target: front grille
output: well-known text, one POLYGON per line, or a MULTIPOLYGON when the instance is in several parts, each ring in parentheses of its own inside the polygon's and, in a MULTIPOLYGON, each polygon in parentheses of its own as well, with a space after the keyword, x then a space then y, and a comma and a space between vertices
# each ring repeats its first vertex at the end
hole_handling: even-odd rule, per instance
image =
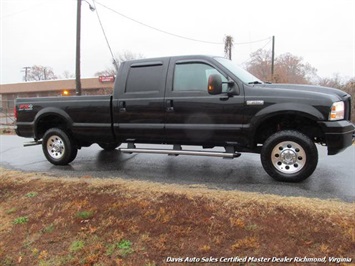
POLYGON ((350 96, 348 97, 344 100, 345 108, 345 110, 344 119, 350 121, 351 119, 351 98, 350 96))

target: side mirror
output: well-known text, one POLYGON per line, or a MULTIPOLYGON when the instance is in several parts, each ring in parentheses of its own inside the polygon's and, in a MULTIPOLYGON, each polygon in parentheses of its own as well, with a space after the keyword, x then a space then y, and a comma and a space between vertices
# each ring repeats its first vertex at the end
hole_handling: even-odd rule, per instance
POLYGON ((208 81, 208 93, 212 95, 217 95, 222 93, 222 80, 221 75, 217 74, 213 74, 209 76, 208 81))

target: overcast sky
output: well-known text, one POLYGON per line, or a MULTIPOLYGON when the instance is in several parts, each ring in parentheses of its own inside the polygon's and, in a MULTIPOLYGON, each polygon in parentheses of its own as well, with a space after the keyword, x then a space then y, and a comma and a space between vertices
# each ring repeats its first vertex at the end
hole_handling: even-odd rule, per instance
MULTIPOLYGON (((329 77, 336 73, 348 78, 355 76, 355 0, 216 0, 97 0, 95 3, 114 55, 126 50, 142 54, 145 58, 185 54, 195 54, 224 55, 223 40, 226 34, 233 36, 235 43, 233 50, 233 60, 240 64, 248 60, 250 54, 260 48, 271 49, 271 35, 276 37, 276 56, 288 52, 301 57, 318 70, 318 76, 329 77), (160 31, 198 40, 192 41, 167 34, 160 31), (125 17, 130 18, 160 30, 158 31, 133 21, 125 17)), ((0 84, 22 82, 24 75, 22 68, 26 66, 40 65, 52 67, 56 75, 63 75, 63 71, 75 72, 76 0, 0 0, 1 46, 0 71, 0 84)), ((93 77, 94 73, 111 67, 111 56, 95 12, 90 11, 88 4, 82 1, 81 69, 82 77, 93 77)), ((94 0, 86 0, 92 4, 94 0)))

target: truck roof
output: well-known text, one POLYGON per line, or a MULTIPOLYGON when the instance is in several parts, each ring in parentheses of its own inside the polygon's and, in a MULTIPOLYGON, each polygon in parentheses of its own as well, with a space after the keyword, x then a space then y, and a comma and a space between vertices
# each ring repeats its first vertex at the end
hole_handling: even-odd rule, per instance
POLYGON ((217 57, 221 57, 221 56, 203 55, 180 55, 176 56, 171 56, 161 57, 147 58, 128 60, 124 62, 143 62, 160 60, 173 59, 171 58, 184 60, 199 59, 209 59, 217 57))

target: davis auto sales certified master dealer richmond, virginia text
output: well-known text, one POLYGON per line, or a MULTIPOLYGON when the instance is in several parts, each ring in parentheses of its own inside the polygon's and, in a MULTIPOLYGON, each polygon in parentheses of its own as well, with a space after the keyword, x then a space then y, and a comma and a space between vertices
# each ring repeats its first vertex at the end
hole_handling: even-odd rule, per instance
POLYGON ((302 257, 286 257, 288 256, 282 257, 247 257, 249 256, 241 257, 238 256, 234 257, 220 257, 218 258, 210 256, 211 257, 176 257, 178 258, 171 257, 167 257, 166 260, 167 263, 248 263, 246 262, 253 263, 293 263, 291 262, 298 263, 325 263, 329 262, 334 263, 350 263, 354 260, 352 258, 348 258, 324 257, 320 258, 302 257))

